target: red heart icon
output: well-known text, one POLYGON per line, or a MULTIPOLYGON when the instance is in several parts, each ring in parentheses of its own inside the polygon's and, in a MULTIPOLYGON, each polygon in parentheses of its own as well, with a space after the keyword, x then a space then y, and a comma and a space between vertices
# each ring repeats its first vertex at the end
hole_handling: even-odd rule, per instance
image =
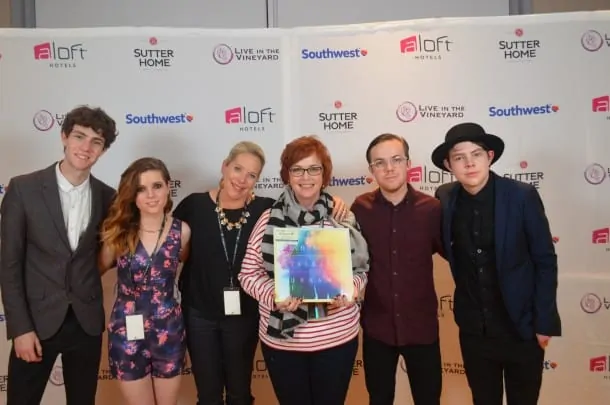
POLYGON ((193 116, 190 114, 186 114, 186 119, 189 123, 190 122, 193 120, 193 116))
POLYGON ((371 177, 366 177, 366 182, 369 184, 371 184, 373 180, 371 177))
POLYGON ((559 109, 560 108, 556 105, 553 105, 552 108, 553 112, 557 112, 559 109))
POLYGON ((361 52, 362 56, 366 56, 368 53, 369 52, 365 49, 362 49, 361 52))
POLYGON ((559 365, 555 362, 551 362, 550 365, 552 369, 554 369, 559 365))
POLYGON ((554 236, 552 239, 554 243, 558 243, 559 241, 559 237, 554 236))

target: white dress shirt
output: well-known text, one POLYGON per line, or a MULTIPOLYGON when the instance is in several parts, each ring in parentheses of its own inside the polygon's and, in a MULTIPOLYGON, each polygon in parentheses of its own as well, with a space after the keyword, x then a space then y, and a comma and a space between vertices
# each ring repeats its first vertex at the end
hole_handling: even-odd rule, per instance
POLYGON ((75 251, 78 245, 81 236, 85 231, 89 223, 91 212, 91 193, 89 176, 84 182, 77 186, 72 185, 59 170, 59 162, 56 166, 56 174, 59 188, 59 192, 64 221, 72 250, 75 251))

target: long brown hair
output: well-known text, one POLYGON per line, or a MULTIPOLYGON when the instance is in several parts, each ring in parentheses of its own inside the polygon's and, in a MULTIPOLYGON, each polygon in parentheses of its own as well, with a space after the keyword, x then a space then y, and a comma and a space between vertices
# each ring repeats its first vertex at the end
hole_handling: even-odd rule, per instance
MULTIPOLYGON (((108 215, 101 226, 101 241, 113 250, 118 257, 134 251, 138 240, 140 213, 135 201, 140 185, 140 174, 149 171, 160 171, 163 178, 169 185, 170 175, 166 166, 160 159, 145 157, 135 161, 122 173, 117 192, 109 209, 108 215)), ((173 204, 169 193, 168 200, 164 208, 165 213, 170 211, 173 204)))

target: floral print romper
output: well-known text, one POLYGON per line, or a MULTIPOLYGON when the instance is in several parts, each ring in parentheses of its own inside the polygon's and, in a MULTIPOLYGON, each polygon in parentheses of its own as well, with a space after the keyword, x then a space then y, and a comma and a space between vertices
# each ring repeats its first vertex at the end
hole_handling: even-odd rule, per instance
POLYGON ((184 365, 186 348, 185 329, 181 307, 174 296, 174 285, 179 262, 179 253, 181 249, 181 221, 174 218, 167 237, 153 255, 153 260, 149 266, 150 258, 141 242, 137 244, 135 254, 121 257, 117 262, 117 296, 108 327, 109 363, 111 374, 120 381, 131 381, 143 378, 149 374, 158 378, 170 378, 180 374, 184 365), (126 333, 126 315, 136 313, 143 313, 145 338, 141 340, 128 341, 126 333))

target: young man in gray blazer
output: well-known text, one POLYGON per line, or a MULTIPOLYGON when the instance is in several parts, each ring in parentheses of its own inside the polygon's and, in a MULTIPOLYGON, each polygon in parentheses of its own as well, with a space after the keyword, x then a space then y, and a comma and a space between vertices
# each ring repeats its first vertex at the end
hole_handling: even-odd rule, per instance
POLYGON ((116 123, 102 109, 83 106, 74 109, 67 114, 61 128, 61 137, 64 153, 63 159, 44 169, 12 178, 0 206, 0 285, 7 326, 7 338, 13 340, 8 370, 7 405, 39 405, 58 354, 62 355, 63 372, 68 405, 94 405, 96 393, 103 331, 105 322, 101 279, 97 263, 99 244, 99 228, 116 191, 91 175, 91 168, 117 138, 116 123))

